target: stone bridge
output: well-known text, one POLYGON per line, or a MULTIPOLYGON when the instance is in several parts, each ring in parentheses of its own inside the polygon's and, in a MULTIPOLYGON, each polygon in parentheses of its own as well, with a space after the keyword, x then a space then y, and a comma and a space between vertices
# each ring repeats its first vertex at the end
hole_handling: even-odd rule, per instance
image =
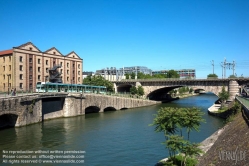
POLYGON ((230 100, 234 99, 237 93, 239 93, 240 89, 240 85, 248 84, 249 82, 249 78, 234 78, 232 79, 149 79, 131 80, 133 79, 118 81, 111 81, 114 83, 114 87, 116 92, 129 92, 130 87, 133 86, 141 86, 144 88, 145 94, 148 98, 153 99, 151 100, 155 99, 155 96, 165 96, 170 90, 181 87, 186 86, 191 87, 196 90, 201 89, 206 91, 207 92, 211 92, 217 95, 221 92, 223 85, 228 92, 229 90, 230 96, 230 100))
POLYGON ((89 113, 96 112, 103 112, 113 110, 118 110, 139 107, 157 104, 158 102, 154 101, 138 99, 112 96, 93 94, 67 93, 44 93, 42 94, 37 94, 22 96, 16 96, 4 98, 0 98, 0 128, 11 126, 24 126, 29 124, 41 122, 45 120, 50 119, 62 117, 68 117, 82 115, 89 113))

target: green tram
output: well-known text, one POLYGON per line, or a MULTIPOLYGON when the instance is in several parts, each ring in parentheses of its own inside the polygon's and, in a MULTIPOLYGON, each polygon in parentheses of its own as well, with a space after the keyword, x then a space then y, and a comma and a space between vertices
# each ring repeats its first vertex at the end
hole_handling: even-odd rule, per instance
POLYGON ((107 88, 104 86, 96 86, 80 84, 67 84, 59 83, 41 82, 37 82, 36 87, 36 92, 67 92, 84 93, 93 93, 106 94, 107 88))

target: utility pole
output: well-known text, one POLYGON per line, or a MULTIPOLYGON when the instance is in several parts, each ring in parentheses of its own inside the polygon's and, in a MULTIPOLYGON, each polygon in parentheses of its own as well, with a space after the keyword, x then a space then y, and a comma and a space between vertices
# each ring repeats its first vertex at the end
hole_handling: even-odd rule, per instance
POLYGON ((226 78, 226 57, 224 60, 224 78, 226 78))
POLYGON ((233 76, 235 72, 235 62, 234 60, 232 65, 233 69, 233 76))
POLYGON ((213 68, 213 75, 214 73, 214 60, 212 60, 212 63, 211 61, 213 68))
POLYGON ((136 80, 137 78, 137 65, 135 68, 135 75, 136 73, 135 78, 136 80))
POLYGON ((224 66, 222 62, 221 61, 222 73, 222 80, 223 78, 223 70, 224 66))

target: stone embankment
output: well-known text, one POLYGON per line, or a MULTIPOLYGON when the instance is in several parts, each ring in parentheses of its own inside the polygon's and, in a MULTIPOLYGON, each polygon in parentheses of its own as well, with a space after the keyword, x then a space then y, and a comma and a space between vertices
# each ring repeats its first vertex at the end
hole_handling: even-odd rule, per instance
POLYGON ((214 166, 218 166, 239 165, 248 166, 249 164, 248 162, 249 158, 249 139, 248 141, 249 134, 249 130, 247 122, 243 115, 243 110, 235 116, 233 121, 229 123, 223 128, 219 130, 212 135, 201 143, 201 147, 206 153, 202 156, 199 159, 198 166, 210 165, 214 166))
POLYGON ((4 98, 0 98, 0 127, 13 126, 24 126, 29 124, 36 123, 49 119, 64 117, 70 117, 74 116, 83 115, 86 113, 86 109, 90 107, 93 108, 98 108, 98 112, 104 112, 106 108, 112 107, 116 110, 139 107, 147 106, 157 104, 161 102, 140 99, 128 98, 112 96, 93 94, 85 94, 87 95, 68 93, 70 94, 59 93, 55 94, 47 93, 43 94, 36 94, 25 96, 19 96, 4 98))

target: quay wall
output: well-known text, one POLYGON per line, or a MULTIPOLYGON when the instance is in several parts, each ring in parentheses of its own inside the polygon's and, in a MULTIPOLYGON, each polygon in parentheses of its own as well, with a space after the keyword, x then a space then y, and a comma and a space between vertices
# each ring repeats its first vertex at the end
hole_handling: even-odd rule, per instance
POLYGON ((115 110, 119 110, 125 108, 131 108, 147 106, 160 103, 161 102, 139 99, 111 96, 95 94, 76 94, 70 93, 65 96, 47 96, 37 95, 21 96, 17 96, 5 98, 0 98, 0 128, 11 126, 19 127, 20 126, 24 126, 30 124, 37 123, 41 122, 45 120, 63 117, 69 117, 81 115, 84 115, 87 108, 92 107, 98 108, 99 112, 104 112, 106 108, 112 108, 115 110))

